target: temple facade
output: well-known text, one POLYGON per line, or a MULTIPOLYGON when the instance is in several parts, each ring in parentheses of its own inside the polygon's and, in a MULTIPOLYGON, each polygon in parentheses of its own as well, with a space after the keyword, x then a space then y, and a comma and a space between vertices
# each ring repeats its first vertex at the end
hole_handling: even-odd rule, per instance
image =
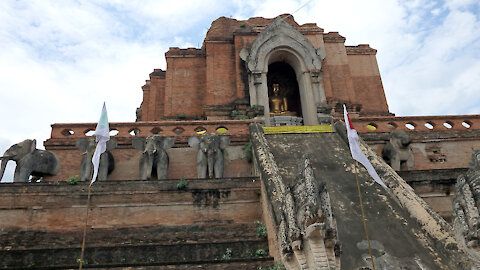
MULTIPOLYGON (((44 142, 46 150, 39 156, 49 156, 55 170, 49 175, 35 175, 24 162, 16 162, 27 172, 10 184, 0 184, 0 266, 5 269, 40 268, 77 268, 83 239, 85 265, 102 269, 125 267, 167 269, 372 269, 402 269, 480 269, 478 225, 480 214, 478 204, 480 164, 480 115, 415 116, 398 117, 389 111, 376 58, 376 50, 365 44, 346 46, 344 37, 336 32, 326 33, 315 24, 297 24, 292 15, 284 14, 273 18, 254 17, 244 21, 222 17, 212 22, 201 48, 170 48, 166 54, 167 70, 154 69, 143 87, 143 100, 136 112, 137 122, 109 123, 111 137, 101 158, 99 178, 87 192, 92 173, 91 161, 95 147, 93 133, 97 123, 54 123, 50 138, 44 142), (351 156, 343 116, 343 104, 348 110, 353 124, 361 137, 360 146, 388 189, 376 184, 362 166, 357 167, 351 156), (30 174, 42 180, 29 182, 30 174)), ((31 139, 10 147, 12 152, 26 145, 36 145, 31 139)))
POLYGON ((345 46, 345 38, 336 32, 326 33, 315 24, 298 25, 291 15, 285 14, 273 19, 253 18, 243 21, 221 17, 213 22, 206 36, 202 47, 185 49, 171 48, 166 53, 167 67, 166 71, 156 69, 150 74, 150 78, 143 87, 143 99, 141 117, 142 121, 156 121, 175 118, 180 115, 193 118, 213 120, 229 119, 236 105, 245 103, 252 107, 262 106, 266 115, 273 111, 269 102, 273 94, 273 84, 279 84, 279 93, 288 103, 288 114, 302 117, 305 125, 317 125, 317 105, 324 103, 334 106, 338 103, 345 104, 355 112, 365 116, 390 116, 376 59, 376 50, 367 45, 345 46))

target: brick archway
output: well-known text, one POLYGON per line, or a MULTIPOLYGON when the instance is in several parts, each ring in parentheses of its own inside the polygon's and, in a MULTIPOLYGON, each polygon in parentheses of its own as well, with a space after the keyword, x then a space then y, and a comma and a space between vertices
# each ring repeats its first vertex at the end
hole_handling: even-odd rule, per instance
MULTIPOLYGON (((268 66, 275 62, 284 62, 290 65, 294 70, 298 81, 300 96, 302 113, 305 125, 313 125, 318 124, 318 120, 316 116, 316 105, 325 101, 325 95, 323 87, 321 83, 321 72, 322 62, 326 53, 322 50, 316 50, 310 41, 281 18, 278 18, 261 32, 254 41, 250 49, 243 48, 239 55, 246 63, 247 70, 249 75, 249 83, 250 105, 262 105, 265 109, 265 116, 269 115, 270 110, 269 106, 267 80, 268 66)), ((269 125, 269 117, 266 117, 266 124, 269 125)))

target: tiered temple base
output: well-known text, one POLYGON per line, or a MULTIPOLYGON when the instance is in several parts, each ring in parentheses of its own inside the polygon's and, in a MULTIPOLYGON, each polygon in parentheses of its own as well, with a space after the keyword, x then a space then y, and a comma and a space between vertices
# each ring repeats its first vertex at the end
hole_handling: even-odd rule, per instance
MULTIPOLYGON (((188 269, 200 267, 204 269, 255 269, 259 266, 273 265, 273 259, 268 256, 268 245, 266 237, 258 236, 254 222, 261 219, 260 186, 256 178, 214 179, 187 180, 189 184, 185 190, 177 190, 178 180, 154 181, 116 181, 96 182, 93 187, 85 254, 86 267, 91 268, 151 267, 151 269, 188 269)), ((44 184, 2 184, 0 191, 0 219, 1 223, 0 240, 0 269, 62 269, 79 267, 76 259, 80 258, 83 225, 85 220, 86 194, 87 184, 71 185, 64 183, 48 183, 44 184)))

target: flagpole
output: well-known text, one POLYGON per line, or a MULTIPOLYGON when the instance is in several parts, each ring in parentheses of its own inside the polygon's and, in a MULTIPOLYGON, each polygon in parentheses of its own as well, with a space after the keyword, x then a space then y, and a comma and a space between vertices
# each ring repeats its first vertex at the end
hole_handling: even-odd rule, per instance
POLYGON ((375 270, 374 260, 373 258, 369 236, 367 228, 365 215, 364 212, 363 203, 360 189, 360 185, 358 179, 358 163, 355 159, 355 177, 357 185, 358 192, 360 203, 361 212, 363 225, 367 241, 368 248, 373 270, 375 270))
POLYGON ((97 179, 98 173, 98 169, 100 165, 100 157, 107 149, 106 143, 110 138, 109 132, 110 132, 105 102, 104 102, 100 118, 96 127, 95 132, 95 141, 97 142, 93 156, 91 161, 93 165, 93 176, 88 188, 88 192, 86 212, 81 251, 81 255, 79 263, 79 270, 82 270, 85 247, 87 227, 88 223, 89 212, 91 196, 91 186, 97 179))
POLYGON ((88 221, 90 204, 91 192, 91 185, 92 184, 88 185, 87 208, 86 206, 86 215, 83 233, 82 243, 81 250, 81 254, 79 262, 79 270, 82 270, 84 256, 86 237, 87 227, 88 221))

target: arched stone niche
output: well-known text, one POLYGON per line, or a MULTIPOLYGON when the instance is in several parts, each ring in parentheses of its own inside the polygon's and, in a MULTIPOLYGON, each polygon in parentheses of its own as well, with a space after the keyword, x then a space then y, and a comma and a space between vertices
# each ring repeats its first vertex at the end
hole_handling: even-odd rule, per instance
MULTIPOLYGON (((245 62, 248 73, 249 83, 250 105, 264 105, 265 116, 269 116, 270 111, 269 104, 267 81, 268 66, 273 63, 278 62, 284 62, 290 65, 295 71, 297 81, 299 85, 299 91, 302 113, 305 125, 314 125, 319 123, 316 114, 316 105, 322 103, 326 100, 323 86, 321 83, 322 76, 321 69, 325 53, 323 49, 316 50, 310 41, 280 17, 264 29, 256 38, 250 48, 243 48, 239 55, 245 62)), ((265 117, 266 124, 270 125, 269 117, 265 117)))

